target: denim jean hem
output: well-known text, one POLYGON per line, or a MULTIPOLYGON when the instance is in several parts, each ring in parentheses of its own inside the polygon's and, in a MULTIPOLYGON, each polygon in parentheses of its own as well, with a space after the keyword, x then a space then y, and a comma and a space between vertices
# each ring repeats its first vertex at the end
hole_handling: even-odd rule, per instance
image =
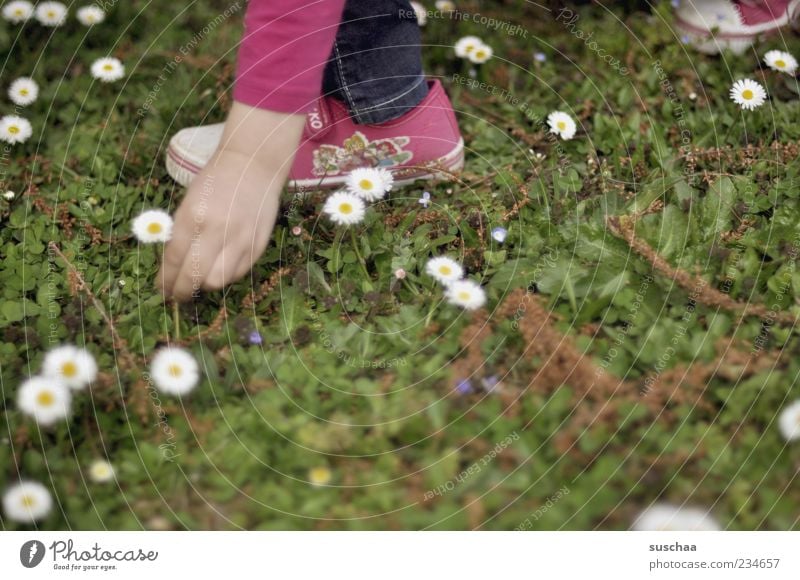
POLYGON ((402 116, 415 107, 427 96, 428 88, 422 66, 420 29, 409 0, 346 0, 341 21, 331 55, 324 72, 322 92, 343 102, 354 122, 358 124, 382 124, 402 116))
MULTIPOLYGON (((381 124, 399 118, 417 106, 427 95, 429 90, 427 81, 424 76, 420 76, 407 88, 400 93, 379 103, 370 103, 369 106, 360 107, 354 102, 347 103, 351 115, 357 124, 381 124)), ((349 91, 344 91, 346 95, 349 91)))

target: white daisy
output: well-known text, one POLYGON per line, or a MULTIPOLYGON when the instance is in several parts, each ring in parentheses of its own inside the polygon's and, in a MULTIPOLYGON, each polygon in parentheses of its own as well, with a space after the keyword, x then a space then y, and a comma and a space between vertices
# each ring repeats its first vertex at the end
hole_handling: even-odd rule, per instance
POLYGON ((61 26, 65 23, 68 11, 66 6, 62 2, 49 1, 37 3, 35 10, 36 19, 44 26, 55 27, 61 26))
POLYGON ((559 136, 564 140, 569 140, 573 138, 576 132, 577 127, 575 122, 569 114, 559 111, 554 111, 549 114, 547 118, 547 123, 550 128, 550 132, 559 136))
POLYGON ((779 417, 778 423, 779 429, 783 437, 788 441, 792 441, 800 439, 800 400, 798 400, 784 408, 779 417))
POLYGON ((67 345, 50 350, 44 358, 42 374, 46 377, 52 377, 60 379, 64 384, 74 390, 79 390, 93 382, 96 378, 98 369, 94 357, 86 350, 71 345, 67 345))
POLYGON ((445 292, 445 296, 450 304, 456 305, 468 310, 475 310, 483 306, 486 302, 486 294, 482 287, 476 282, 469 280, 459 280, 449 285, 445 292))
POLYGON ((17 0, 5 4, 2 9, 2 14, 4 19, 15 24, 24 22, 30 19, 34 12, 34 7, 30 2, 23 0, 17 0))
POLYGON ((418 2, 412 1, 411 0, 410 4, 414 11, 416 16, 417 22, 419 26, 424 26, 427 21, 427 12, 424 6, 418 2))
POLYGON ((151 374, 156 385, 162 392, 173 395, 183 395, 188 393, 196 387, 200 377, 198 364, 193 356, 186 350, 175 347, 165 347, 158 351, 154 356, 150 366, 151 374))
POLYGON ((316 467, 309 470, 308 475, 309 482, 316 487, 324 487, 332 480, 332 474, 329 468, 322 466, 316 467))
POLYGON ((169 241, 171 239, 173 224, 173 219, 169 214, 161 210, 146 210, 133 220, 132 229, 134 234, 141 243, 161 243, 169 241))
POLYGON ((793 75, 798 67, 798 63, 794 56, 790 53, 777 50, 767 51, 764 57, 764 61, 771 69, 793 75))
POLYGON ((26 106, 33 103, 38 98, 39 90, 37 83, 33 79, 26 77, 20 77, 12 82, 8 91, 8 95, 12 102, 20 106, 26 106))
POLYGON ((470 53, 476 48, 484 44, 480 38, 475 36, 464 36, 455 43, 454 48, 456 56, 463 58, 468 58, 470 53))
POLYGON ((47 426, 66 418, 69 414, 71 399, 70 389, 59 378, 47 377, 33 377, 24 382, 19 388, 17 401, 19 409, 24 413, 32 417, 37 423, 47 426))
POLYGON ((85 26, 92 26, 100 23, 104 21, 106 14, 101 8, 95 5, 89 5, 79 8, 76 13, 76 16, 79 22, 85 26))
POLYGON ((393 185, 394 179, 391 172, 383 168, 361 168, 353 170, 348 176, 346 183, 348 191, 353 194, 357 195, 369 203, 377 200, 383 198, 386 193, 390 191, 393 185))
POLYGON ((364 218, 366 208, 363 200, 356 195, 346 192, 337 192, 328 197, 323 208, 323 212, 327 214, 334 223, 341 225, 351 225, 361 222, 364 218))
POLYGON ((489 46, 482 43, 475 47, 468 53, 468 57, 471 62, 476 64, 480 64, 484 63, 490 59, 493 55, 493 49, 489 46))
POLYGON ((662 503, 652 505, 640 513, 633 525, 633 529, 637 531, 717 531, 721 529, 718 523, 706 510, 689 507, 680 507, 662 503))
POLYGON ((450 12, 455 11, 456 7, 455 3, 450 0, 438 0, 434 3, 436 10, 444 12, 450 12))
POLYGON ((28 120, 18 116, 10 115, 6 115, 0 119, 0 140, 10 144, 23 143, 32 135, 32 127, 28 120))
POLYGON ((93 62, 91 66, 91 73, 94 78, 106 83, 114 82, 124 77, 125 71, 124 67, 119 59, 112 57, 103 57, 93 62))
POLYGON ((88 474, 91 481, 95 483, 106 483, 112 481, 115 476, 115 472, 113 466, 108 462, 99 458, 98 460, 93 461, 88 470, 88 474))
POLYGON ((751 110, 762 105, 766 99, 766 90, 758 83, 750 79, 743 79, 735 82, 730 91, 730 98, 743 109, 751 110))
POLYGON ((22 481, 7 489, 3 497, 3 511, 8 519, 21 523, 31 523, 47 516, 52 507, 52 498, 50 493, 41 483, 30 481, 22 481))
POLYGON ((457 262, 446 256, 431 258, 426 265, 426 273, 441 283, 447 285, 459 280, 463 277, 464 273, 462 266, 457 262))

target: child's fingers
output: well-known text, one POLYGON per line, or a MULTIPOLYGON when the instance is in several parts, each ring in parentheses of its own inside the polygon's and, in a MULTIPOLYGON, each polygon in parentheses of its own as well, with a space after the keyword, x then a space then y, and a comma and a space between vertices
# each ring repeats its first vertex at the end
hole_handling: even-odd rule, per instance
POLYGON ((165 247, 163 254, 163 261, 156 282, 157 289, 161 291, 164 296, 171 297, 173 293, 173 289, 178 275, 184 262, 184 259, 191 245, 191 239, 186 236, 175 236, 165 247))
POLYGON ((172 289, 172 296, 177 300, 183 301, 191 298, 199 291, 218 256, 223 250, 222 240, 211 231, 206 230, 199 238, 194 240, 184 254, 182 263, 177 271, 172 289))
POLYGON ((249 271, 253 262, 250 257, 246 247, 239 242, 228 245, 224 251, 219 255, 204 280, 203 287, 206 290, 218 290, 231 283, 239 279, 249 271))

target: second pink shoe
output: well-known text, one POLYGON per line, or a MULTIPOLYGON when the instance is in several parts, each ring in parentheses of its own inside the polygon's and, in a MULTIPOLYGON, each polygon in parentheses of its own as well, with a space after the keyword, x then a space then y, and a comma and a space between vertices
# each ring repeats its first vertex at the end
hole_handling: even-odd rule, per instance
POLYGON ((800 8, 800 0, 676 0, 675 24, 683 39, 702 53, 715 54, 727 49, 740 55, 758 39, 777 32, 782 28, 795 22, 800 8))

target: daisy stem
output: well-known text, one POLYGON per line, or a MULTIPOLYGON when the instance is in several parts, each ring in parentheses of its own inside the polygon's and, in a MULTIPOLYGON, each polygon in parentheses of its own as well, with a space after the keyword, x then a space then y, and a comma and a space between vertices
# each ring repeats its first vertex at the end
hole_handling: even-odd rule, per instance
POLYGON ((431 300, 431 305, 425 319, 425 327, 427 328, 430 324, 438 302, 435 300, 431 300))
POLYGON ((334 239, 332 243, 334 252, 334 265, 337 273, 343 262, 341 254, 341 250, 342 240, 344 236, 344 228, 337 228, 334 239))
POLYGON ((176 341, 180 341, 180 325, 179 306, 177 301, 173 301, 173 320, 175 339, 176 341))
POLYGON ((352 241, 353 247, 364 274, 368 283, 370 283, 371 278, 370 277, 366 267, 366 263, 358 247, 358 242, 356 238, 354 229, 350 228, 351 239, 352 241))
POLYGON ((407 279, 403 279, 403 281, 404 285, 416 295, 420 295, 420 293, 414 285, 410 283, 407 279))

